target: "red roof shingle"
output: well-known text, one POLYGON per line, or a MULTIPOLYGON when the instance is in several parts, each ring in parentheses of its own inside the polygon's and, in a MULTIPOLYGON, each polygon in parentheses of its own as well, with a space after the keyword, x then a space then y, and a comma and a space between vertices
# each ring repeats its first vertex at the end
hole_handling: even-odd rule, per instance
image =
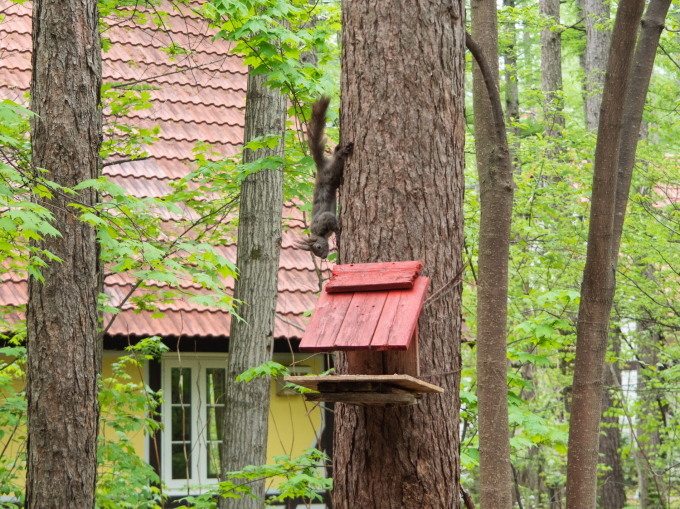
MULTIPOLYGON (((161 127, 158 141, 145 149, 151 157, 144 160, 106 166, 103 172, 136 197, 161 197, 170 190, 169 183, 187 174, 194 156, 192 150, 197 142, 207 142, 223 157, 234 156, 242 142, 247 72, 239 58, 229 53, 230 44, 222 40, 212 41, 214 31, 189 8, 183 13, 168 5, 164 9, 174 13, 165 19, 165 26, 160 28, 151 22, 136 24, 130 19, 118 19, 102 35, 112 43, 111 49, 103 54, 104 83, 141 81, 150 87, 152 108, 131 113, 124 121, 144 128, 161 127), (191 50, 190 54, 169 55, 164 49, 172 43, 191 50)), ((307 319, 303 314, 314 308, 319 288, 317 270, 310 254, 293 246, 301 231, 300 212, 288 206, 283 213, 289 228, 284 230, 279 271, 277 314, 275 337, 301 338, 307 319)), ((223 309, 198 305, 186 299, 158 305, 164 316, 156 319, 149 311, 136 312, 128 301, 109 330, 109 335, 223 337, 228 335, 230 315, 223 309)), ((31 52, 31 3, 15 4, 0 0, 0 10, 6 17, 0 24, 0 98, 26 103, 30 80, 31 52)), ((22 306, 27 300, 26 283, 14 273, 0 275, 0 306, 22 306)), ((113 304, 120 303, 134 282, 123 274, 106 278, 105 289, 113 304)), ((236 246, 232 243, 218 248, 228 260, 235 262, 236 246)), ((180 291, 193 294, 203 293, 195 284, 180 285, 180 291)), ((13 313, 8 319, 16 319, 19 315, 13 313)), ((233 288, 233 281, 227 281, 228 288, 233 288)), ((165 220, 173 220, 167 212, 165 220)), ((327 270, 327 261, 320 265, 327 270)))

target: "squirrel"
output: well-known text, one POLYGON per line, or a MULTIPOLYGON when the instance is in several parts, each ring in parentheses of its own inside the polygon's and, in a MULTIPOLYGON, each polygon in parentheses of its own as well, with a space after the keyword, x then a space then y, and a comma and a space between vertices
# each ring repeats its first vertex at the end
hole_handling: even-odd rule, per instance
POLYGON ((342 182, 345 159, 352 153, 353 143, 336 146, 332 157, 326 157, 324 153, 325 146, 324 131, 327 109, 330 101, 329 97, 321 97, 313 104, 311 117, 308 130, 308 144, 317 169, 316 178, 313 195, 311 234, 307 239, 298 242, 298 247, 304 250, 311 251, 320 258, 326 258, 329 253, 329 246, 328 237, 334 232, 338 233, 340 229, 336 211, 336 191, 342 182))

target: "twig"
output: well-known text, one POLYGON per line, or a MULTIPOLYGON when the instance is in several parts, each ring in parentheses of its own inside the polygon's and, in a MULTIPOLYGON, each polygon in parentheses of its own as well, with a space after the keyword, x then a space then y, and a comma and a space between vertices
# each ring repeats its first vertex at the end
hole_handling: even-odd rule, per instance
POLYGON ((109 166, 121 164, 131 162, 141 161, 146 160, 151 158, 151 156, 147 156, 145 157, 135 158, 123 159, 112 161, 103 162, 102 164, 102 168, 109 166))
POLYGON ((425 307, 429 306, 441 297, 447 289, 450 290, 458 286, 462 281, 460 277, 465 267, 463 267, 457 274, 443 285, 431 295, 426 299, 424 306, 425 307))
POLYGON ((303 327, 288 320, 284 318, 278 313, 276 313, 275 316, 276 318, 285 323, 300 330, 304 332, 306 329, 303 327))

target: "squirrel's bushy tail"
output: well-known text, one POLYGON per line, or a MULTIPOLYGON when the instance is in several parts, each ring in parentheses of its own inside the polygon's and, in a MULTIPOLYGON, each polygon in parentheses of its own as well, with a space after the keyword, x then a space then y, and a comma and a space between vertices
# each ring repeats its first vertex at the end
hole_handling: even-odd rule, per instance
POLYGON ((326 112, 329 106, 330 98, 326 97, 321 97, 313 104, 311 116, 308 128, 308 141, 311 154, 316 164, 317 168, 322 168, 324 164, 324 154, 325 146, 324 131, 326 119, 326 112))

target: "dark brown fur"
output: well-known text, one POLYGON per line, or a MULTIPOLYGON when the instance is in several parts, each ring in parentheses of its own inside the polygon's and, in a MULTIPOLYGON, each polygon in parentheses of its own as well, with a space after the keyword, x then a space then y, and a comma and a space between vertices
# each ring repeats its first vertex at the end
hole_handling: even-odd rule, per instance
POLYGON ((339 224, 336 212, 336 192, 342 182, 345 159, 352 153, 353 143, 336 146, 332 157, 326 157, 324 153, 325 146, 324 131, 329 98, 322 97, 314 103, 308 130, 308 141, 311 154, 315 162, 317 169, 316 179, 313 196, 311 233, 308 238, 298 243, 299 248, 312 251, 319 258, 326 258, 329 253, 329 244, 328 239, 331 234, 339 231, 339 224))

